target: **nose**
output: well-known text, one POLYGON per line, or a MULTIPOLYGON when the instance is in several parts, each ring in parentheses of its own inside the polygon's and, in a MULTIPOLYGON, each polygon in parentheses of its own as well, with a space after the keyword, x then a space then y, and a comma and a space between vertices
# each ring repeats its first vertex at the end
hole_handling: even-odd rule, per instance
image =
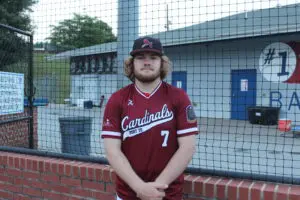
POLYGON ((144 65, 150 65, 150 59, 147 57, 145 57, 144 60, 144 65))

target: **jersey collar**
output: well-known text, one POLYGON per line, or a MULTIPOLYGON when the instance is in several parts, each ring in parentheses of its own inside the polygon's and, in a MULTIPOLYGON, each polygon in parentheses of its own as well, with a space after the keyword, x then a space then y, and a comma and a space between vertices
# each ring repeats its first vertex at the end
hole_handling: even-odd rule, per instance
POLYGON ((148 99, 156 93, 156 92, 160 87, 162 83, 162 81, 160 81, 160 82, 157 86, 152 92, 150 95, 145 95, 145 93, 140 90, 136 85, 134 85, 137 92, 144 97, 148 99))

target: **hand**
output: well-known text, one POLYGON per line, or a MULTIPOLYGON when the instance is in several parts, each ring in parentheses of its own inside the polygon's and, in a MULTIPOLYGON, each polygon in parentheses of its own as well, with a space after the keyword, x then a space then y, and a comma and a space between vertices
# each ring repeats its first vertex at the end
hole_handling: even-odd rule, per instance
POLYGON ((143 200, 162 200, 165 195, 164 189, 165 190, 168 186, 168 185, 155 182, 147 182, 149 183, 144 183, 141 185, 139 187, 136 192, 138 197, 143 200))

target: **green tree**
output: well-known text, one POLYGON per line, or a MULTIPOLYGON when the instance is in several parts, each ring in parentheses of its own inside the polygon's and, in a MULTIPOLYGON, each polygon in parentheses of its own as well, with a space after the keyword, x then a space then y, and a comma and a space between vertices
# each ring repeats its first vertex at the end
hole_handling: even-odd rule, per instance
POLYGON ((64 50, 77 48, 89 46, 109 42, 116 41, 116 38, 112 32, 112 28, 106 23, 96 18, 85 15, 74 14, 73 18, 62 21, 56 26, 51 26, 52 30, 51 35, 48 39, 50 39, 50 43, 55 45, 61 49, 59 50, 64 50))
MULTIPOLYGON (((20 29, 24 31, 32 31, 33 27, 32 28, 31 21, 29 16, 29 12, 31 12, 31 6, 37 2, 37 0, 0 0, 0 23, 14 27, 20 29)), ((26 48, 28 52, 28 44, 29 40, 26 41, 25 37, 23 37, 4 28, 0 28, 0 62, 1 64, 0 69, 7 65, 15 63, 21 60, 24 56, 26 48)))

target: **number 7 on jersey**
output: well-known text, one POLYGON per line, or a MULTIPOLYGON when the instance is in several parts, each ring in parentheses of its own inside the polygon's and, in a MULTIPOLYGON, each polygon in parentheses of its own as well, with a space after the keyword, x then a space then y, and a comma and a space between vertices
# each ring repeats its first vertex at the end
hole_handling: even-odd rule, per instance
POLYGON ((167 130, 162 130, 161 132, 161 136, 164 136, 164 140, 162 144, 162 147, 166 147, 167 145, 167 143, 169 135, 169 131, 167 130))

